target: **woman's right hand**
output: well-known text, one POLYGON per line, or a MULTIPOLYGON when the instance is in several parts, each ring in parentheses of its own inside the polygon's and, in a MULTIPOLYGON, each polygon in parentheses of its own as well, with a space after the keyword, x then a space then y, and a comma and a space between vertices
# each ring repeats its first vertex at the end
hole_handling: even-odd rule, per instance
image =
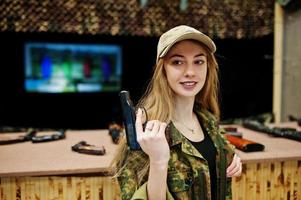
POLYGON ((139 107, 137 114, 136 115, 136 124, 137 140, 141 147, 144 152, 149 155, 150 161, 150 162, 161 163, 168 163, 170 156, 170 151, 168 143, 165 136, 165 131, 167 124, 163 122, 161 122, 157 120, 148 121, 145 128, 145 131, 143 131, 142 120, 142 111, 139 107))

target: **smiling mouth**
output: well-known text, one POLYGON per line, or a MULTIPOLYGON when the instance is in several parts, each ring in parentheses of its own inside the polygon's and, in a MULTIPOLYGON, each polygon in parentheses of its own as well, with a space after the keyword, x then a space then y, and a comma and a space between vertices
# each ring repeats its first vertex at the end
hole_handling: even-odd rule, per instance
POLYGON ((197 82, 193 81, 189 81, 185 82, 181 82, 179 83, 185 86, 192 86, 196 85, 197 82))

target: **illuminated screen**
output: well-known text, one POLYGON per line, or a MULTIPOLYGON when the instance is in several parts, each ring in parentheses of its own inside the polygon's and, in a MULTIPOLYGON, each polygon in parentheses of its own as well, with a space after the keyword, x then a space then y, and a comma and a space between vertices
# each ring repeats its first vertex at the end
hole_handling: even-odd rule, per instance
POLYGON ((25 64, 25 89, 27 92, 50 93, 90 92, 108 92, 119 91, 121 87, 122 63, 121 47, 117 45, 97 44, 75 44, 53 43, 26 43, 24 52, 25 64))

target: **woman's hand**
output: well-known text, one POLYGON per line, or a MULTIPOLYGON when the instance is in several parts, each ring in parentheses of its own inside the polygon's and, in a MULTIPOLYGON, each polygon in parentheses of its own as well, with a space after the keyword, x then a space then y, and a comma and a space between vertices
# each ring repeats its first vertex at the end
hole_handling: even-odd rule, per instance
POLYGON ((240 157, 238 157, 235 153, 233 159, 231 163, 228 167, 226 171, 227 173, 227 177, 236 177, 241 175, 242 169, 242 165, 240 157))
POLYGON ((166 123, 156 120, 148 121, 145 128, 145 131, 143 131, 142 122, 142 110, 138 108, 138 111, 136 115, 136 124, 137 140, 141 147, 144 152, 149 155, 150 161, 150 162, 157 163, 168 163, 170 156, 170 151, 165 135, 165 129, 167 125, 166 123))

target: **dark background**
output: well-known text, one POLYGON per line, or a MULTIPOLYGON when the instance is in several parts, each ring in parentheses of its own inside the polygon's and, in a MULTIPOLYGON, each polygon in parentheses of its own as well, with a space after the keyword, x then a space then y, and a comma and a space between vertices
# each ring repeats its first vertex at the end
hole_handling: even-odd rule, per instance
MULTIPOLYGON (((106 128, 111 121, 121 122, 121 113, 118 92, 104 93, 78 93, 48 94, 26 93, 24 87, 23 46, 25 42, 64 42, 68 43, 115 44, 121 45, 123 62, 122 89, 129 90, 131 94, 133 102, 136 103, 146 87, 152 72, 152 68, 155 63, 156 49, 158 38, 154 37, 91 35, 44 33, 32 33, 0 32, 0 126, 36 127, 51 128, 91 129, 106 128)), ((273 62, 273 35, 252 39, 214 39, 217 46, 216 55, 219 63, 220 73, 221 103, 222 119, 234 118, 260 114, 264 112, 271 112, 272 108, 273 62)))

